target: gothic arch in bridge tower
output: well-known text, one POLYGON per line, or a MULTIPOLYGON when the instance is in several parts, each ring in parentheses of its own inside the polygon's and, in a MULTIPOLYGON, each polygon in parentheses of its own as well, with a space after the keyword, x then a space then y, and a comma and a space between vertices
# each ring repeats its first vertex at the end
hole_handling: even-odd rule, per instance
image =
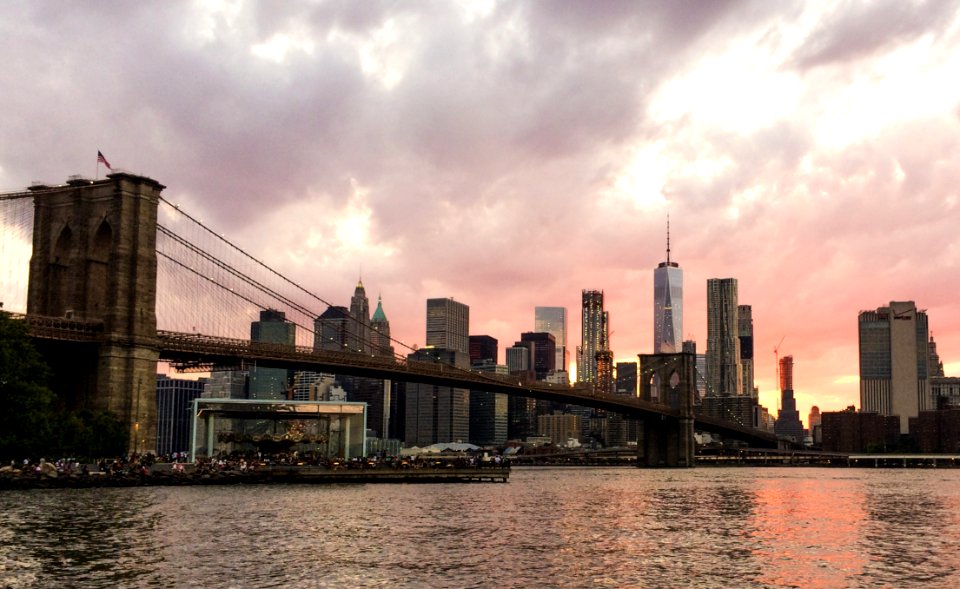
POLYGON ((27 302, 27 314, 78 321, 96 327, 102 335, 98 344, 78 344, 65 341, 48 344, 46 358, 51 365, 58 394, 69 402, 115 413, 129 426, 131 451, 155 451, 156 441, 156 338, 157 208, 163 185, 150 178, 123 173, 113 173, 103 180, 72 178, 64 187, 37 186, 34 190, 34 229, 27 302))
POLYGON ((642 421, 638 443, 638 462, 646 466, 656 466, 685 467, 694 465, 693 413, 695 381, 695 356, 689 353, 640 355, 640 370, 643 375, 640 396, 642 400, 668 407, 672 410, 673 416, 649 417, 642 421))
POLYGON ((660 377, 659 373, 653 373, 649 380, 649 398, 652 402, 659 403, 662 397, 661 391, 662 389, 660 377))
POLYGON ((93 315, 102 316, 105 306, 110 304, 109 295, 110 263, 113 240, 113 234, 110 224, 104 218, 100 223, 92 240, 86 262, 87 278, 86 282, 87 290, 85 298, 86 302, 85 306, 93 315))
POLYGON ((52 257, 46 266, 47 280, 50 285, 46 297, 45 306, 50 316, 64 316, 67 309, 66 304, 70 297, 68 290, 71 283, 70 274, 75 256, 73 232, 68 224, 64 224, 58 235, 53 251, 52 257))

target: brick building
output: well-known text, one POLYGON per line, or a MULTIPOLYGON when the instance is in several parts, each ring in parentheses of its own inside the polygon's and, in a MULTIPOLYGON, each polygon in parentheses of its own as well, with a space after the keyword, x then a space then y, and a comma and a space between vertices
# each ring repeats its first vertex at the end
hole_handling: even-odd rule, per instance
POLYGON ((848 410, 837 412, 825 412, 821 414, 821 420, 823 439, 822 447, 824 451, 860 453, 870 450, 891 451, 897 448, 900 437, 900 416, 883 416, 877 413, 865 413, 848 410))

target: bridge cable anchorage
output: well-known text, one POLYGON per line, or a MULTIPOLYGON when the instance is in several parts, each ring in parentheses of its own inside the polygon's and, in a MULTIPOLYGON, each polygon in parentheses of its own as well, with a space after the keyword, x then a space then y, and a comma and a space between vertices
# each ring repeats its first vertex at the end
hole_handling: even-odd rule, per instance
MULTIPOLYGON (((334 305, 321 297, 299 285, 231 242, 221 235, 215 232, 203 223, 160 195, 159 200, 173 211, 185 218, 198 227, 206 234, 213 237, 217 241, 223 244, 231 251, 241 256, 279 279, 283 282, 324 305, 330 307, 334 305)), ((390 336, 389 341, 413 352, 414 348, 390 336)), ((366 325, 359 318, 348 312, 346 318, 356 324, 366 325)), ((321 313, 307 313, 304 306, 298 305, 298 311, 310 315, 314 318, 318 317, 321 313)), ((377 343, 365 336, 360 343, 371 345, 377 343)), ((209 254, 213 259, 217 257, 209 254)), ((307 330, 312 334, 312 330, 307 330)))

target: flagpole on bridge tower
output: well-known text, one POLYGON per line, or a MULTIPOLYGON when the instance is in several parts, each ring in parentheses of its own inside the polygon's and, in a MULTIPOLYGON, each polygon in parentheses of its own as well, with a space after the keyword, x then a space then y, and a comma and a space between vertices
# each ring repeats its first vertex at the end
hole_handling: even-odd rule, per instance
POLYGON ((99 180, 99 169, 101 162, 107 169, 112 171, 112 167, 100 150, 98 150, 97 157, 97 164, 95 176, 95 180, 99 180))

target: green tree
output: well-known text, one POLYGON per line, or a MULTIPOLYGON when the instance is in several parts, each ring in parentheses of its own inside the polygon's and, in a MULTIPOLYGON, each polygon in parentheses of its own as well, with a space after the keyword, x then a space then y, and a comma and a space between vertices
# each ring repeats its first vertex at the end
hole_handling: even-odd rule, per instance
POLYGON ((7 461, 11 459, 26 458, 36 459, 44 455, 50 448, 55 396, 47 386, 49 370, 30 341, 25 323, 11 318, 9 313, 0 311, 0 459, 7 461))
POLYGON ((128 444, 128 431, 122 422, 111 412, 84 409, 73 411, 57 408, 63 405, 46 385, 50 372, 48 367, 32 344, 24 322, 13 319, 9 313, 0 311, 0 459, 4 462, 14 459, 47 457, 52 459, 66 457, 93 459, 125 454, 128 444))
POLYGON ((126 428, 112 412, 81 410, 74 412, 63 412, 56 421, 56 455, 87 459, 94 459, 125 454, 128 446, 128 434, 126 428))

